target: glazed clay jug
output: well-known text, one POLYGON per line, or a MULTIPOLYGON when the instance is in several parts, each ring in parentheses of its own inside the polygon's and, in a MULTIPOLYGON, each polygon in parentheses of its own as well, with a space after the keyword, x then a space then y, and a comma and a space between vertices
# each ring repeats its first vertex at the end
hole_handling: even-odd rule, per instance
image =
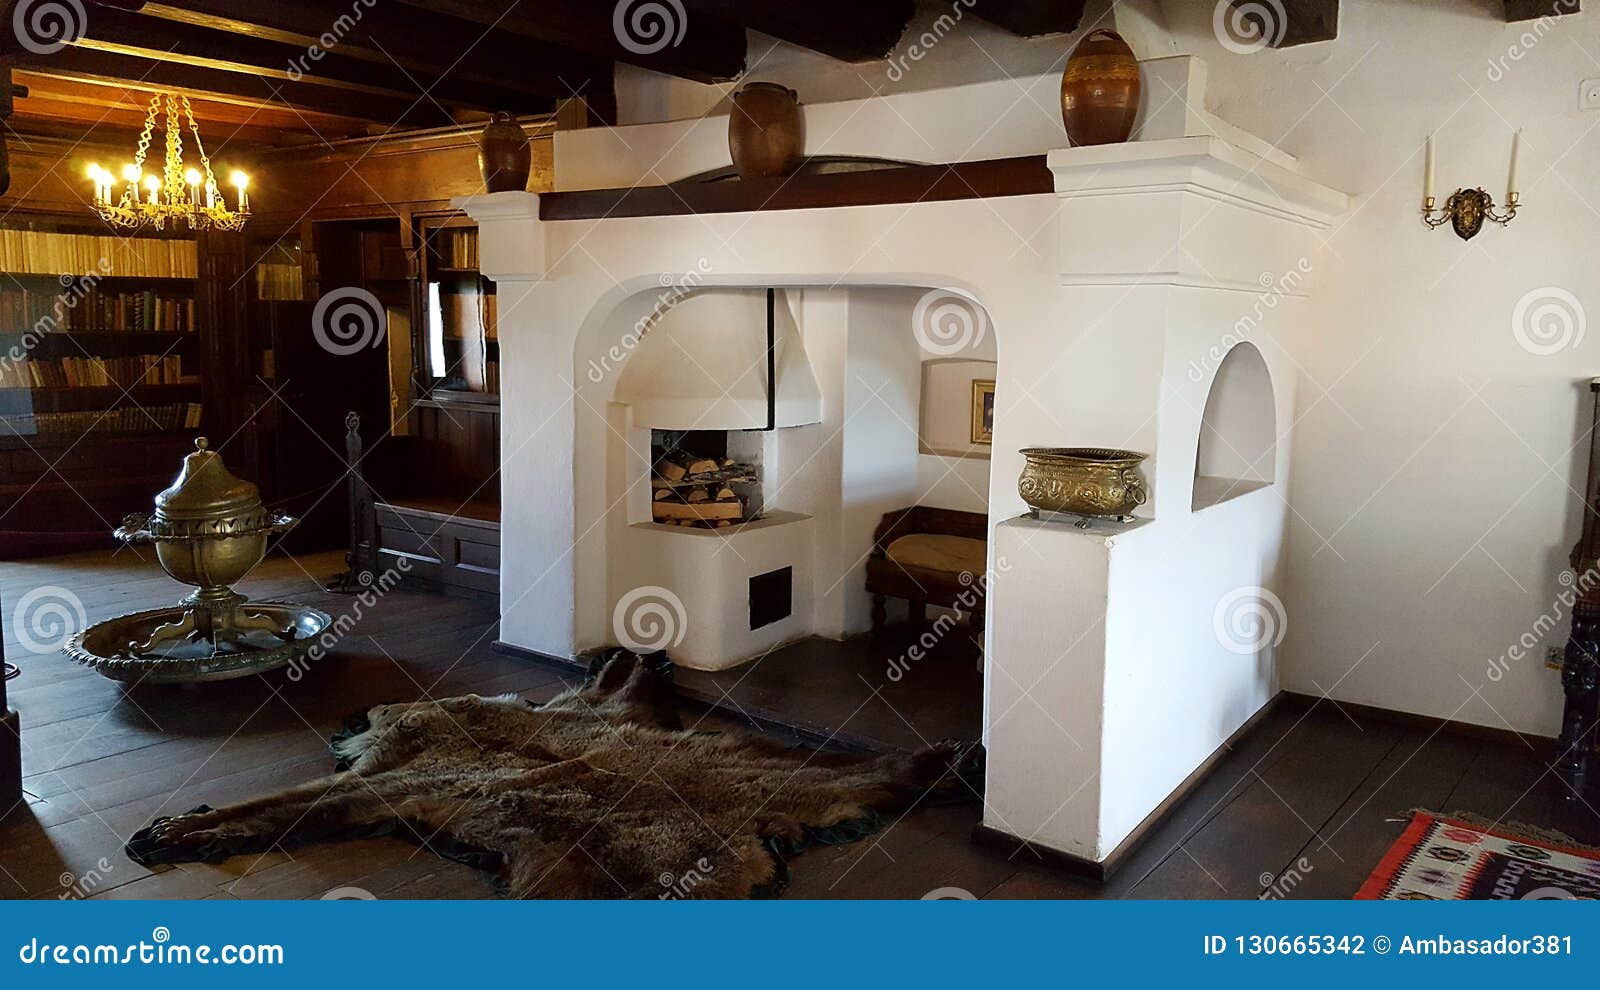
POLYGON ((531 148, 524 132, 508 112, 495 112, 480 137, 479 166, 488 192, 525 191, 531 170, 531 148))
POLYGON ((1075 48, 1066 65, 1061 83, 1061 101, 1064 124, 1072 146, 1109 144, 1126 141, 1131 134, 1139 108, 1141 85, 1139 65, 1131 49, 1121 37, 1113 31, 1101 29, 1090 33, 1075 48))
POLYGON ((804 152, 804 126, 796 91, 773 83, 749 83, 734 94, 729 126, 729 146, 733 163, 741 179, 776 177, 789 174, 799 162, 804 152))

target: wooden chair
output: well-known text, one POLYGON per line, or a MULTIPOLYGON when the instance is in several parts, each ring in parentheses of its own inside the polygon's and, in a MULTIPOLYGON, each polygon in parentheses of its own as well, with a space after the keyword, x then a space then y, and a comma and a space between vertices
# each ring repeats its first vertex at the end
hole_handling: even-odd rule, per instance
POLYGON ((926 607, 932 605, 955 609, 968 615, 975 633, 981 633, 985 612, 986 583, 981 572, 968 573, 964 582, 962 572, 907 565, 889 558, 888 547, 901 537, 918 534, 952 535, 987 541, 988 519, 986 514, 919 506, 913 506, 885 514, 875 532, 873 548, 867 562, 866 590, 872 595, 872 627, 875 634, 881 631, 887 619, 886 599, 891 596, 908 601, 911 621, 919 624, 926 621, 926 607))

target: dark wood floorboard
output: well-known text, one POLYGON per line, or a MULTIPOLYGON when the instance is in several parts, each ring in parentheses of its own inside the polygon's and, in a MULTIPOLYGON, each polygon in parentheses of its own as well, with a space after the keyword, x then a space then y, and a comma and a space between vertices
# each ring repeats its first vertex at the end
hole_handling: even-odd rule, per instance
MULTIPOLYGON (((124 688, 56 654, 27 654, 9 614, 3 624, 7 653, 25 668, 10 689, 24 722, 26 807, 0 825, 0 897, 319 898, 353 887, 377 897, 483 898, 497 895, 489 877, 397 839, 363 840, 146 871, 121 854, 126 837, 156 816, 230 802, 324 776, 332 769, 325 742, 348 714, 379 703, 475 692, 547 700, 575 677, 571 670, 496 652, 497 602, 401 585, 365 612, 331 656, 297 680, 278 674, 192 688, 124 688)), ((1577 831, 1600 824, 1600 814, 1573 821, 1540 752, 1530 746, 1417 728, 1291 697, 1234 746, 1105 884, 1073 876, 1022 850, 1009 856, 972 845, 969 835, 981 816, 978 804, 915 808, 862 842, 810 850, 793 861, 790 898, 970 896, 998 898, 1245 897, 1349 897, 1400 832, 1406 811, 1417 806, 1577 831)), ((883 640, 807 641, 776 651, 756 665, 716 674, 679 671, 679 684, 715 698, 725 691, 738 707, 881 748, 911 748, 939 738, 979 735, 982 679, 966 646, 956 641, 892 678, 888 671, 910 642, 902 628, 883 640)), ((81 599, 89 620, 172 602, 183 592, 145 556, 97 553, 0 565, 0 593, 9 607, 34 587, 64 587, 81 599)), ((276 553, 240 586, 251 597, 307 602, 339 616, 354 608, 354 599, 324 593, 319 583, 342 566, 338 554, 290 558, 276 553)), ((739 708, 717 713, 689 705, 687 719, 703 728, 739 726, 739 708)))

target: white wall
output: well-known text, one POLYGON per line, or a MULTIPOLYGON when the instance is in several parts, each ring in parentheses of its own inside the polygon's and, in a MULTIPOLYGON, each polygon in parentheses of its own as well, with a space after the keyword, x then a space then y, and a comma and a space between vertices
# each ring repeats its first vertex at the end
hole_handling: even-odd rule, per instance
POLYGON ((1600 76, 1600 10, 1511 26, 1501 22, 1499 2, 1343 0, 1339 40, 1277 52, 1234 55, 1213 38, 1209 4, 1165 4, 1178 46, 1208 61, 1212 105, 1221 115, 1296 154, 1307 173, 1357 196, 1347 220, 1327 235, 1327 287, 1318 294, 1319 319, 1299 329, 1294 345, 1302 387, 1292 429, 1299 452, 1292 481, 1284 686, 1360 703, 1551 735, 1559 729, 1559 673, 1543 667, 1543 647, 1560 645, 1568 627, 1557 577, 1578 534, 1589 421, 1586 381, 1600 369, 1600 335, 1550 330, 1548 353, 1532 353, 1519 343, 1514 319, 1519 299, 1549 285, 1571 292, 1590 318, 1600 316, 1594 254, 1600 209, 1600 113, 1578 111, 1579 81, 1600 76), (1503 200, 1511 131, 1523 127, 1522 214, 1506 229, 1490 225, 1471 243, 1418 221, 1424 139, 1436 131, 1440 192, 1480 185, 1503 200), (1546 613, 1561 619, 1534 653, 1491 674, 1490 667, 1546 613))
MULTIPOLYGON (((1303 452, 1292 483, 1284 683, 1290 690, 1549 735, 1557 730, 1560 707, 1559 674, 1526 657, 1491 677, 1490 667, 1545 614, 1559 614, 1555 647, 1567 628, 1557 579, 1579 527, 1587 418, 1581 383, 1600 369, 1600 335, 1591 334, 1549 354, 1528 353, 1513 335, 1513 314, 1524 295, 1550 285, 1574 294, 1587 315, 1600 312, 1591 256, 1599 204, 1600 114, 1578 111, 1578 83, 1600 75, 1600 9, 1543 22, 1503 23, 1499 0, 1344 0, 1337 41, 1241 55, 1222 46, 1213 34, 1213 2, 1119 3, 1112 17, 1143 59, 1179 52, 1203 56, 1209 65, 1208 109, 1298 158, 1304 173, 1359 196, 1348 219, 1328 234, 1318 311, 1292 331, 1302 404, 1279 429, 1294 430, 1303 452), (1524 129, 1523 213, 1509 228, 1490 227, 1469 244, 1417 221, 1423 140, 1437 131, 1441 191, 1479 184, 1501 199, 1511 130, 1524 129)), ((969 18, 898 82, 888 80, 888 63, 834 71, 781 48, 755 63, 754 76, 795 85, 808 103, 1057 69, 1073 38, 1010 39, 969 18)), ((698 115, 716 106, 725 89, 673 84, 676 103, 648 106, 625 79, 619 97, 636 120, 698 115)), ((969 140, 991 144, 1023 122, 968 121, 969 140)), ((1045 86, 1020 101, 1019 115, 1041 124, 1054 110, 1045 86)), ((1105 22, 1106 5, 1094 4, 1083 29, 1105 22)))

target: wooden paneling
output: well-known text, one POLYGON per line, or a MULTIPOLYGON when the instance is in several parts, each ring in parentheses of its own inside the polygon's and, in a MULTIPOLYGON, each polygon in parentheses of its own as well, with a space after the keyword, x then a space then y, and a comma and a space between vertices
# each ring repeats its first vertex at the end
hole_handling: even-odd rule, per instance
MULTIPOLYGON (((251 206, 266 220, 277 222, 303 217, 391 216, 448 209, 451 198, 484 192, 477 160, 477 144, 481 128, 467 128, 420 136, 405 136, 346 142, 332 148, 276 151, 261 155, 257 160, 251 206)), ((534 153, 529 186, 533 192, 554 188, 553 122, 526 125, 534 153)))

